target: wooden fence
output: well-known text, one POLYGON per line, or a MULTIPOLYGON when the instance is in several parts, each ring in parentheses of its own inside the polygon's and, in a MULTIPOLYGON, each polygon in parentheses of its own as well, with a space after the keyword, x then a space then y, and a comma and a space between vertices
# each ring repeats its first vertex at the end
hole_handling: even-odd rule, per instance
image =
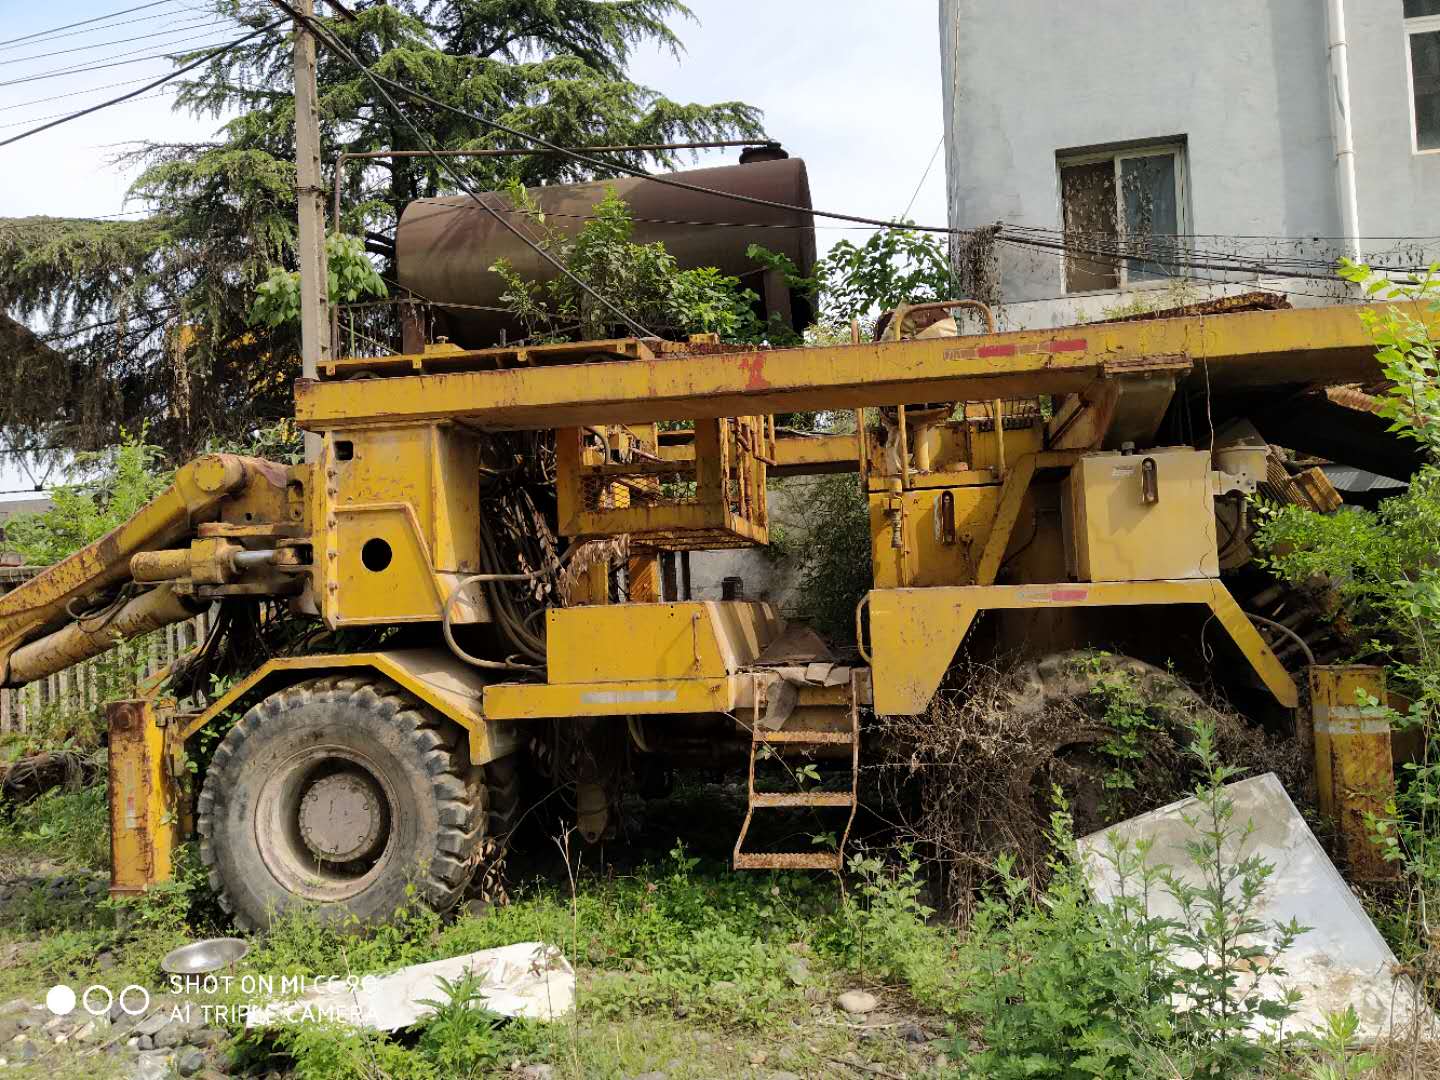
MULTIPOLYGON (((19 689, 0 689, 0 733, 16 733, 26 731, 33 718, 54 705, 73 710, 97 709, 102 705, 100 669, 107 657, 102 655, 19 689)), ((198 644, 210 632, 212 612, 206 611, 194 619, 153 633, 141 642, 142 653, 136 658, 137 682, 149 677, 198 644)), ((5 591, 6 583, 0 583, 0 592, 5 591)), ((17 584, 19 580, 10 580, 9 585, 17 584)), ((19 578, 13 571, 9 578, 19 578)))

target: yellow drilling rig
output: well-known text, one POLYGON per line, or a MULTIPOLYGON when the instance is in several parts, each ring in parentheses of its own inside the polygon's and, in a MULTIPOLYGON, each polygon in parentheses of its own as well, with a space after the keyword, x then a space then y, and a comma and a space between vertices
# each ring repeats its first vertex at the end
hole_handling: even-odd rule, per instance
POLYGON ((193 831, 223 905, 248 927, 299 901, 365 920, 388 918, 414 879, 441 910, 484 880, 517 813, 520 785, 535 745, 549 741, 553 782, 567 784, 580 832, 594 840, 613 827, 617 792, 645 761, 748 769, 749 808, 734 851, 735 868, 840 868, 862 757, 862 715, 921 714, 958 657, 1053 653, 1099 645, 1221 681, 1260 709, 1295 710, 1302 701, 1295 677, 1226 584, 1248 534, 1245 499, 1274 478, 1267 443, 1240 421, 1262 400, 1278 408, 1320 388, 1376 379, 1372 345, 1353 307, 1206 314, 1035 331, 958 335, 953 322, 924 323, 975 304, 956 301, 894 312, 877 341, 784 350, 635 338, 475 349, 440 340, 397 355, 336 360, 294 387, 297 424, 323 439, 318 460, 295 465, 209 454, 180 467, 170 488, 124 525, 0 599, 0 685, 18 687, 217 604, 216 631, 148 693, 108 711, 113 892, 134 892, 171 874, 174 847, 193 831), (868 501, 874 582, 856 613, 860 656, 846 663, 756 599, 690 599, 687 553, 768 543, 770 477, 854 471, 868 501), (762 849, 763 817, 795 807, 836 816, 835 843, 808 851, 762 849), (818 760, 840 783, 766 790, 757 759, 818 760), (805 410, 854 415, 853 433, 799 436, 776 428, 775 415, 805 410), (210 755, 202 736, 231 724, 210 755), (274 648, 276 628, 288 628, 290 649, 274 648), (192 791, 191 763, 210 756, 192 791), (228 678, 208 694, 206 673, 228 678))

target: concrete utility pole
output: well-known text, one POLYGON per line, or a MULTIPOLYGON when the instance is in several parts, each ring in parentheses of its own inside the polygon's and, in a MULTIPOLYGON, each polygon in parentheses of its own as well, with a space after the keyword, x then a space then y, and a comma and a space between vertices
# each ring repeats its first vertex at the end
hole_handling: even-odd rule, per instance
MULTIPOLYGON (((315 380, 321 363, 329 360, 331 353, 327 263, 325 249, 324 194, 322 183, 317 105, 316 45, 314 36, 304 22, 296 20, 294 50, 294 86, 296 121, 298 227, 298 253, 301 302, 302 378, 315 380)), ((305 433, 305 460, 318 460, 322 441, 318 435, 305 433)), ((314 0, 294 0, 293 7, 307 19, 314 15, 314 0)))

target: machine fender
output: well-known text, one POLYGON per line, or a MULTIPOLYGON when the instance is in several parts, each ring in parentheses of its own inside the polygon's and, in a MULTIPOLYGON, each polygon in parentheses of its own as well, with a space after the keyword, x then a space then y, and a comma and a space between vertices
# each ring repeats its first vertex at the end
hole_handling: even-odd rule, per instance
POLYGON ((1299 699, 1297 686, 1222 583, 1212 579, 1134 581, 874 590, 869 594, 870 650, 873 661, 874 706, 877 714, 916 715, 925 710, 975 617, 984 610, 1048 607, 1102 607, 1192 604, 1207 606, 1281 706, 1294 709, 1299 699))
POLYGON ((467 731, 471 763, 479 766, 505 756, 520 748, 522 736, 514 723, 487 720, 479 708, 486 681, 483 674, 442 649, 411 649, 271 659, 177 731, 180 746, 243 698, 252 698, 318 675, 339 673, 355 669, 372 671, 387 678, 467 731))

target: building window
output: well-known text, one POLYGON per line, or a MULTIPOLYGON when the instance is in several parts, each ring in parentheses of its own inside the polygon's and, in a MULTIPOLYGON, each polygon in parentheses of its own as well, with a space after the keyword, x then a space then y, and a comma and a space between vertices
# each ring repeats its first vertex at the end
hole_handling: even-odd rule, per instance
POLYGON ((1405 0, 1404 9, 1413 116, 1414 146, 1416 152, 1440 151, 1440 0, 1405 0))
POLYGON ((1127 288, 1177 277, 1180 238, 1184 233, 1184 146, 1167 144, 1125 150, 1058 157, 1063 220, 1066 248, 1065 289, 1071 293, 1127 288))

